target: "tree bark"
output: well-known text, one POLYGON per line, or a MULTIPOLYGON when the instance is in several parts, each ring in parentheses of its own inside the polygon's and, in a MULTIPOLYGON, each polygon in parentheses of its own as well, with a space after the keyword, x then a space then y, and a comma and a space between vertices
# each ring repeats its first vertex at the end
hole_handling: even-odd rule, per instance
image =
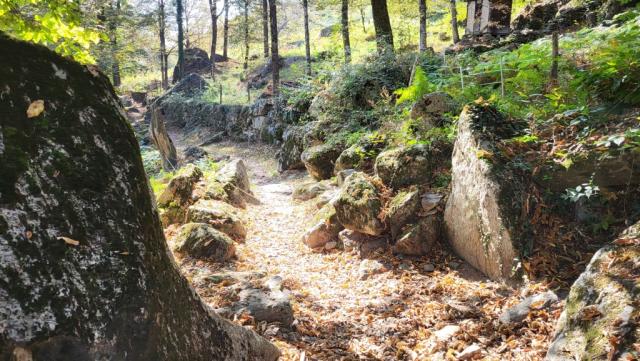
POLYGON ((223 57, 226 61, 228 58, 228 34, 229 26, 228 22, 229 8, 229 0, 224 0, 225 14, 223 36, 223 57))
POLYGON ((205 305, 179 271, 167 246, 134 134, 118 103, 118 99, 108 79, 93 66, 86 67, 58 55, 46 48, 15 40, 0 34, 0 49, 11 49, 11 52, 0 52, 0 78, 11 90, 0 103, 0 129, 13 131, 4 133, 0 155, 0 297, 0 359, 12 359, 11 355, 21 354, 20 360, 175 360, 208 361, 214 359, 234 361, 247 360, 277 360, 278 350, 255 333, 221 318, 205 305), (45 112, 28 120, 25 110, 31 103, 30 99, 44 99, 45 112))
POLYGON ((160 54, 161 78, 162 79, 161 83, 164 90, 168 89, 168 57, 166 49, 166 42, 165 38, 166 22, 164 3, 164 0, 159 0, 159 9, 158 13, 159 19, 158 18, 159 26, 160 54))
POLYGON ((342 0, 341 17, 341 25, 345 63, 351 63, 351 51, 349 31, 349 0, 342 0))
POLYGON ((308 6, 308 0, 303 0, 304 20, 305 44, 306 65, 307 69, 306 68, 307 75, 311 76, 312 74, 311 62, 310 39, 309 25, 308 6))
POLYGON ((218 19, 217 10, 217 0, 209 0, 209 5, 211 20, 211 29, 212 33, 210 53, 211 69, 211 74, 212 78, 215 77, 215 56, 217 45, 217 34, 218 36, 217 27, 217 17, 218 19))
POLYGON ((386 0, 371 0, 372 11, 375 30, 376 32, 376 40, 378 51, 381 54, 387 52, 394 52, 393 35, 386 0))
POLYGON ((450 0, 451 23, 452 31, 452 35, 453 43, 455 44, 459 42, 460 40, 458 29, 457 15, 456 0, 450 0))
POLYGON ((262 0, 262 14, 263 36, 263 47, 264 57, 268 59, 270 51, 269 48, 269 17, 268 0, 262 0))
POLYGON ((176 16, 178 31, 178 55, 177 74, 174 78, 174 82, 181 80, 184 75, 183 73, 184 69, 184 41, 183 18, 183 9, 182 0, 176 0, 176 16))
POLYGON ((249 38, 249 33, 248 12, 249 0, 244 0, 244 33, 245 53, 244 60, 243 69, 247 70, 248 68, 249 54, 250 49, 249 38))
POLYGON ((118 50, 117 37, 117 33, 118 23, 120 12, 120 0, 115 0, 115 9, 112 2, 110 3, 111 7, 111 18, 109 22, 111 60, 112 76, 113 86, 118 87, 121 85, 120 70, 119 62, 117 54, 118 50))
POLYGON ((361 20, 364 34, 365 32, 366 34, 366 30, 365 19, 364 10, 362 6, 360 6, 360 10, 361 20))
POLYGON ((279 112, 279 88, 280 76, 279 72, 280 70, 278 44, 278 30, 277 15, 276 0, 268 0, 269 4, 270 21, 271 39, 271 52, 272 74, 272 82, 273 104, 277 119, 279 112))
POLYGON ((420 28, 419 32, 420 37, 419 44, 419 52, 424 53, 427 49, 427 13, 426 0, 419 0, 419 6, 420 28))

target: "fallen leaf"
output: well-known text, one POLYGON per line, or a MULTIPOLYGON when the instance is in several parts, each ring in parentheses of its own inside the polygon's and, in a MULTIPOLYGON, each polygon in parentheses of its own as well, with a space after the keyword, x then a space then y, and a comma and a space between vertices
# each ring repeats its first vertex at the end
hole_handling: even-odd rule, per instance
POLYGON ((27 239, 31 239, 33 235, 32 231, 28 230, 27 232, 26 230, 26 235, 27 239))
POLYGON ((57 238, 59 240, 63 240, 66 244, 74 246, 78 246, 80 243, 79 241, 72 239, 71 238, 62 236, 57 238))
POLYGON ((29 106, 26 113, 28 118, 31 118, 39 116, 44 110, 44 101, 42 100, 34 100, 29 106))
POLYGON ((601 316, 601 312, 598 310, 596 305, 591 305, 584 308, 580 311, 580 319, 583 321, 588 321, 598 317, 601 316))

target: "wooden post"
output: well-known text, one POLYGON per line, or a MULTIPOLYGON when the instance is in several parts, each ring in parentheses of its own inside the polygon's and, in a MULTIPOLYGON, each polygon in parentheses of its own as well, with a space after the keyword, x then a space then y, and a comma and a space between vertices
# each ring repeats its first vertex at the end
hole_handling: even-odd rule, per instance
POLYGON ((553 87, 557 86, 558 82, 558 68, 559 46, 558 32, 553 32, 552 37, 552 64, 551 68, 550 77, 551 86, 553 87))
POLYGON ((222 98, 223 96, 222 85, 220 82, 219 87, 219 104, 222 104, 223 100, 222 98))
POLYGON ((501 89, 501 94, 503 98, 505 95, 504 76, 503 68, 503 64, 504 62, 503 57, 501 57, 500 62, 500 71, 501 89))
POLYGON ((462 90, 464 90, 464 80, 462 67, 463 66, 459 65, 459 69, 461 85, 462 90))

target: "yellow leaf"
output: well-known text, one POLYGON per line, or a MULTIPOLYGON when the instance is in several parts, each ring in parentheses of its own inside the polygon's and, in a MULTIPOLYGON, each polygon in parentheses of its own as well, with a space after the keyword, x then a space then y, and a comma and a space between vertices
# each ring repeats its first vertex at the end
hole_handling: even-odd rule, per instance
POLYGON ((476 155, 478 159, 485 159, 489 160, 493 158, 493 153, 489 151, 480 149, 476 151, 476 155))
POLYGON ((66 244, 74 246, 78 246, 80 243, 79 241, 72 239, 68 237, 60 237, 56 238, 59 240, 63 240, 66 244))
POLYGON ((44 101, 42 100, 34 100, 29 106, 27 110, 27 117, 30 118, 36 117, 40 115, 44 110, 44 101))

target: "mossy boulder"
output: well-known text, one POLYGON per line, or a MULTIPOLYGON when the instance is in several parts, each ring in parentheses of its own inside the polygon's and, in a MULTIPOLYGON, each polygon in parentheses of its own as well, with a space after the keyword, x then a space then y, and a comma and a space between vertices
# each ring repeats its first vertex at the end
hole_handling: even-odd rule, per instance
POLYGON ((406 224, 418 218, 418 213, 421 209, 421 201, 420 192, 416 189, 406 189, 398 192, 389 202, 387 206, 386 218, 391 232, 392 238, 395 239, 399 236, 402 229, 406 224))
POLYGON ((317 180, 322 180, 331 178, 333 176, 333 172, 336 159, 340 156, 340 155, 344 147, 339 144, 325 143, 320 145, 314 146, 307 149, 302 153, 301 158, 307 170, 312 177, 317 180))
POLYGON ((283 141, 280 149, 277 154, 278 166, 278 172, 283 172, 287 170, 300 169, 304 169, 304 164, 301 159, 301 155, 304 147, 304 138, 305 128, 302 126, 290 126, 285 129, 282 137, 283 141))
POLYGON ((333 202, 336 212, 337 219, 345 228, 367 234, 376 236, 381 234, 385 230, 385 226, 382 221, 378 218, 383 208, 383 204, 378 190, 365 175, 364 173, 359 172, 351 175, 347 178, 344 187, 333 202))
POLYGON ((201 223, 187 223, 181 227, 174 241, 174 246, 176 251, 199 259, 205 259, 217 262, 223 262, 235 256, 235 246, 233 240, 223 233, 219 231, 209 224, 201 223))
POLYGON ((550 346, 545 361, 592 360, 619 360, 636 359, 638 350, 637 346, 640 341, 640 328, 637 322, 640 312, 640 251, 640 221, 621 234, 614 244, 604 247, 595 254, 586 269, 574 283, 567 298, 565 308, 557 323, 555 336, 550 346))
POLYGON ((403 232, 399 236, 392 248, 392 252, 412 256, 420 256, 427 255, 437 241, 440 235, 440 219, 435 215, 428 216, 419 218, 415 223, 407 225, 403 228, 403 232))
POLYGON ((244 222, 234 207, 226 203, 215 200, 206 200, 202 199, 197 202, 188 208, 186 217, 188 222, 204 223, 208 224, 232 238, 239 241, 245 240, 247 232, 244 222))
POLYGON ((193 164, 190 164, 179 170, 177 174, 170 180, 168 185, 160 195, 157 200, 159 206, 162 207, 176 206, 180 207, 188 204, 191 202, 191 198, 195 183, 201 178, 203 174, 201 170, 193 164))
POLYGON ((304 183, 299 185, 294 188, 292 196, 294 200, 306 201, 314 198, 325 192, 330 189, 330 187, 325 180, 325 182, 314 182, 304 183))
POLYGON ((338 222, 335 207, 331 204, 327 204, 318 211, 312 222, 313 226, 304 234, 302 240, 304 244, 311 248, 317 248, 325 246, 328 242, 337 241, 339 232, 345 228, 338 222))
POLYGON ((474 267, 493 279, 511 281, 517 281, 520 277, 514 273, 518 260, 523 254, 523 245, 526 241, 526 237, 521 237, 526 220, 522 218, 522 207, 526 195, 525 178, 511 168, 497 156, 487 160, 486 154, 499 154, 496 144, 500 139, 507 139, 514 136, 514 125, 495 110, 492 106, 484 104, 465 107, 459 118, 457 135, 452 158, 452 175, 451 190, 445 209, 444 220, 447 237, 455 252, 474 267))
POLYGON ((177 268, 167 247, 140 154, 140 148, 109 79, 94 66, 83 66, 44 47, 13 39, 0 32, 0 72, 2 99, 0 105, 0 282, 0 359, 41 360, 178 360, 207 361, 216 358, 230 361, 251 360, 277 360, 279 355, 278 349, 256 333, 227 321, 210 311, 177 268))
POLYGON ((397 188, 417 184, 426 184, 430 182, 432 178, 432 172, 434 164, 437 160, 432 158, 433 156, 431 149, 425 145, 420 144, 390 149, 379 154, 375 162, 375 174, 382 180, 384 184, 392 188, 397 188))
POLYGON ((411 118, 415 120, 421 120, 427 128, 440 126, 443 121, 445 113, 453 112, 455 104, 452 97, 446 93, 442 92, 433 92, 425 95, 413 104, 410 114, 411 118))
POLYGON ((230 203, 237 206, 244 208, 247 200, 255 200, 251 191, 249 176, 243 161, 239 159, 236 159, 225 165, 218 173, 215 180, 220 183, 230 203))
POLYGON ((373 169, 373 163, 380 152, 384 149, 387 144, 387 141, 385 137, 380 135, 369 135, 364 137, 348 148, 343 151, 335 162, 334 172, 336 175, 343 170, 354 169, 367 172, 373 169))

